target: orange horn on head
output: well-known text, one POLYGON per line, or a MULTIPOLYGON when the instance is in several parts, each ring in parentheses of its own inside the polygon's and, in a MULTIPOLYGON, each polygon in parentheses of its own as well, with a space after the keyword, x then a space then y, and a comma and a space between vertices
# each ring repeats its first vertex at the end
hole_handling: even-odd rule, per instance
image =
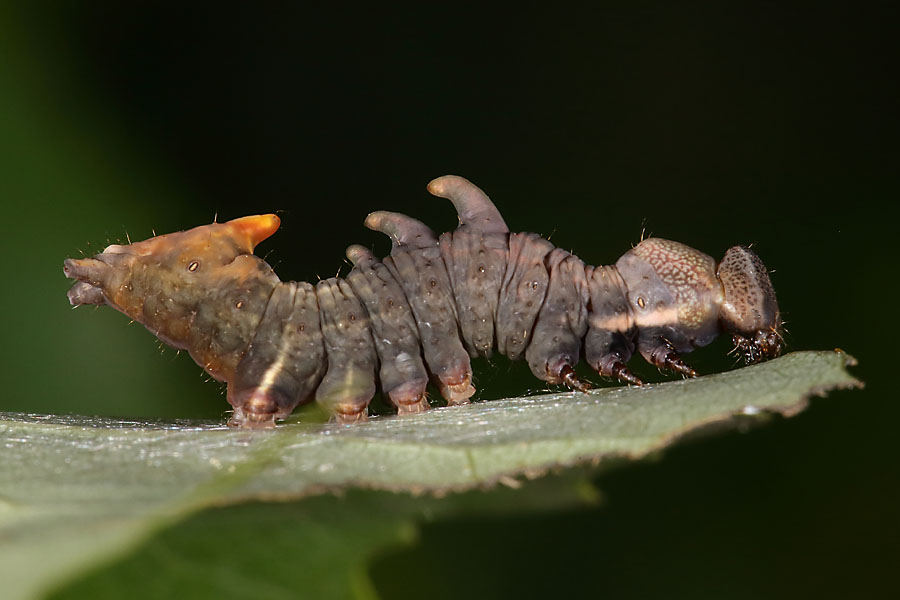
POLYGON ((234 230, 238 236, 246 236, 249 244, 250 253, 261 242, 269 237, 277 231, 280 226, 280 218, 274 214, 268 214, 264 215, 259 215, 243 217, 229 221, 225 224, 234 230))

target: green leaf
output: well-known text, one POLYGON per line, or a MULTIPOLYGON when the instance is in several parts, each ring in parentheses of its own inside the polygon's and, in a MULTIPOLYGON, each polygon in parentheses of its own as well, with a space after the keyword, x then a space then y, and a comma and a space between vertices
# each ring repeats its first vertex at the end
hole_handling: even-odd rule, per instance
MULTIPOLYGON (((834 388, 860 385, 844 368, 854 360, 842 352, 799 352, 759 365, 716 375, 637 388, 623 387, 600 389, 589 394, 565 393, 483 402, 467 406, 438 409, 409 418, 378 417, 366 424, 347 427, 290 423, 271 431, 242 431, 208 423, 142 423, 78 417, 47 417, 1 414, 0 435, 4 450, 0 474, 0 573, 6 598, 34 597, 90 568, 124 554, 161 529, 181 522, 202 509, 251 501, 293 500, 330 490, 362 488, 443 495, 502 483, 513 489, 551 469, 581 464, 594 466, 611 459, 640 458, 693 431, 755 421, 773 412, 791 416, 804 409, 809 396, 834 388)), ((369 596, 364 568, 371 553, 382 545, 408 542, 414 535, 414 523, 429 511, 491 510, 489 495, 474 492, 450 496, 450 502, 389 494, 395 519, 351 529, 336 525, 328 531, 326 548, 317 550, 322 566, 309 574, 321 586, 341 579, 346 597, 369 596)), ((302 539, 318 535, 331 507, 337 515, 355 514, 359 507, 344 511, 334 499, 318 502, 316 519, 269 519, 268 532, 284 521, 288 538, 302 539)), ((589 489, 572 490, 572 478, 549 479, 534 508, 591 500, 589 489)), ((227 515, 258 518, 261 504, 225 510, 227 515)), ((210 555, 230 552, 227 542, 203 545, 210 555)), ((521 494, 522 498, 511 503, 524 509, 531 502, 521 494)), ((496 506, 510 507, 509 498, 496 506)))

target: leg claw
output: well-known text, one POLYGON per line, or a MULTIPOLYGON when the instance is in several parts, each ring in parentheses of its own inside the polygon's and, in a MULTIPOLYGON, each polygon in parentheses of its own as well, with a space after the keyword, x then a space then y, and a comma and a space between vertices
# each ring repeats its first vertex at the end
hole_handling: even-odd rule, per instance
POLYGON ((620 361, 617 361, 612 364, 610 375, 616 378, 620 381, 631 385, 640 386, 645 385, 645 383, 628 369, 624 362, 620 361))
POLYGON ((685 361, 672 350, 664 355, 660 361, 655 365, 658 367, 679 373, 687 377, 692 378, 697 377, 698 375, 697 371, 684 362, 685 361))
POLYGON ((567 364, 563 366, 560 371, 559 376, 564 384, 570 389, 580 392, 585 393, 592 389, 591 384, 578 378, 572 366, 567 364))

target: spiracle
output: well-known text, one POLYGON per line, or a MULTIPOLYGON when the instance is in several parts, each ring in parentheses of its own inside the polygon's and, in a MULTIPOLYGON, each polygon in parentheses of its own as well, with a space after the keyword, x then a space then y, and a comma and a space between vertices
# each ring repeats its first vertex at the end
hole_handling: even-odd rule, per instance
POLYGON ((227 383, 227 400, 233 406, 232 426, 271 427, 300 405, 316 399, 342 424, 366 420, 368 404, 379 389, 401 415, 427 410, 426 386, 432 382, 449 405, 467 403, 474 392, 470 359, 496 351, 513 359, 524 357, 536 378, 582 391, 591 388, 573 370, 582 357, 598 374, 638 386, 643 382, 626 367, 634 351, 659 368, 696 376, 680 355, 711 342, 719 334, 727 331, 748 363, 779 355, 783 347, 781 318, 769 276, 761 260, 748 247, 731 247, 718 265, 710 256, 680 243, 652 237, 643 240, 612 265, 593 267, 534 233, 511 233, 495 205, 483 191, 461 176, 444 176, 430 182, 428 192, 453 202, 461 223, 456 230, 438 235, 420 221, 399 213, 380 211, 369 214, 364 225, 391 237, 392 251, 381 261, 362 245, 346 249, 353 268, 345 278, 329 278, 316 283, 282 282, 267 263, 253 254, 255 246, 278 230, 280 219, 274 215, 249 216, 123 245, 112 245, 92 258, 65 260, 64 275, 77 281, 67 293, 71 304, 109 305, 139 322, 169 346, 185 350, 213 377, 227 383))

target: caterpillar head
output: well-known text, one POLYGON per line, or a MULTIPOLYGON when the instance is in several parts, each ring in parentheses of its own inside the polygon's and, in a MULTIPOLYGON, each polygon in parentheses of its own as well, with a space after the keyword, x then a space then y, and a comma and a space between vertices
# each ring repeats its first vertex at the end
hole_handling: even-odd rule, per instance
POLYGON ((77 281, 67 293, 73 307, 84 304, 109 305, 146 326, 162 340, 177 348, 185 348, 191 324, 199 303, 229 282, 239 283, 259 273, 265 263, 252 255, 255 246, 278 230, 280 219, 273 214, 239 218, 225 223, 215 223, 180 232, 157 236, 144 241, 123 245, 113 244, 92 258, 68 259, 64 262, 64 275, 77 281))
POLYGON ((719 319, 723 329, 731 333, 737 350, 747 363, 754 363, 767 358, 777 357, 783 350, 782 322, 774 290, 766 268, 757 255, 747 247, 735 246, 728 250, 717 268, 717 276, 724 290, 724 297, 720 307, 719 319))
POLYGON ((781 319, 771 282, 762 261, 749 248, 737 246, 730 249, 717 267, 713 258, 684 244, 656 238, 648 238, 621 257, 616 266, 625 282, 642 353, 650 355, 661 339, 669 348, 679 352, 686 352, 709 343, 723 330, 731 334, 737 349, 748 364, 778 356, 782 350, 781 319))

